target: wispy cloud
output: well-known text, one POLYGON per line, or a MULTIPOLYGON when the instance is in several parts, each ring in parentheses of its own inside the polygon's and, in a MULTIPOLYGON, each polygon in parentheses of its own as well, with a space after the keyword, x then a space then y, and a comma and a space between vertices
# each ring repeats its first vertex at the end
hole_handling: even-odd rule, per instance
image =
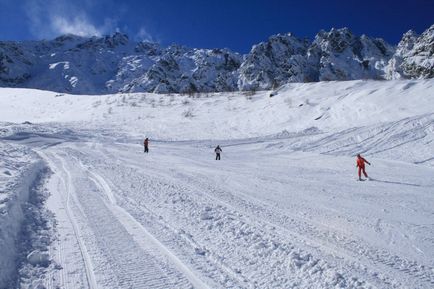
POLYGON ((146 28, 142 26, 139 30, 135 37, 137 40, 141 41, 156 42, 156 41, 152 35, 150 34, 146 28))
POLYGON ((51 28, 54 33, 59 34, 74 34, 80 36, 100 36, 103 32, 92 24, 83 16, 78 16, 72 19, 68 19, 61 16, 55 16, 51 17, 51 28))
MULTIPOLYGON (((106 18, 102 24, 97 25, 85 11, 81 4, 80 1, 70 2, 63 0, 27 0, 24 8, 28 19, 29 27, 30 32, 36 37, 41 38, 49 38, 57 36, 61 34, 73 34, 81 36, 97 36, 110 33, 117 29, 117 21, 113 18, 106 18)), ((86 3, 90 3, 93 1, 86 1, 86 3)))
POLYGON ((81 36, 98 36, 110 34, 116 31, 127 32, 133 33, 134 39, 140 41, 158 42, 156 36, 150 32, 146 25, 142 25, 138 30, 134 27, 128 27, 127 21, 120 21, 128 16, 128 6, 121 4, 117 1, 113 0, 105 0, 103 3, 98 0, 77 0, 73 1, 65 0, 25 0, 23 7, 26 13, 29 30, 34 37, 47 39, 56 37, 63 34, 73 34, 81 36), (111 17, 104 17, 100 12, 110 13, 111 17))

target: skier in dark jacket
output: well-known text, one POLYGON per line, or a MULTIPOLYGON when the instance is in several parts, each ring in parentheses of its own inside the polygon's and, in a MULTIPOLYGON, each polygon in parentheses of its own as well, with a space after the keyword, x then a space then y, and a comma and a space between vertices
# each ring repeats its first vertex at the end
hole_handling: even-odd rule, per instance
POLYGON ((149 139, 147 138, 145 138, 144 143, 144 152, 147 153, 149 152, 148 146, 149 142, 149 139))
POLYGON ((360 182, 361 180, 361 174, 363 171, 364 176, 367 178, 369 178, 365 170, 365 163, 368 163, 366 164, 371 165, 370 163, 359 154, 357 156, 356 164, 357 162, 356 166, 358 169, 358 174, 360 182))
POLYGON ((222 150, 219 145, 215 148, 214 152, 215 150, 216 156, 216 160, 220 160, 221 159, 220 155, 222 151, 222 150))

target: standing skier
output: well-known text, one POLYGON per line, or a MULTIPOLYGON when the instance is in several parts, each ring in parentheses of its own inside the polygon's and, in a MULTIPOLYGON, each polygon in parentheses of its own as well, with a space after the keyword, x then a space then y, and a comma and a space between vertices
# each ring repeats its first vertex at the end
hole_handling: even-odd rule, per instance
POLYGON ((359 181, 362 181, 361 176, 362 171, 364 175, 364 176, 369 179, 369 178, 365 170, 365 163, 368 163, 366 164, 371 165, 370 163, 359 154, 357 156, 356 164, 357 162, 356 168, 357 166, 358 170, 359 181))
POLYGON ((222 150, 219 145, 215 148, 216 158, 216 160, 220 160, 221 159, 220 155, 222 151, 222 150))
POLYGON ((144 152, 147 153, 149 152, 148 146, 149 142, 149 139, 147 138, 145 138, 144 143, 144 152))

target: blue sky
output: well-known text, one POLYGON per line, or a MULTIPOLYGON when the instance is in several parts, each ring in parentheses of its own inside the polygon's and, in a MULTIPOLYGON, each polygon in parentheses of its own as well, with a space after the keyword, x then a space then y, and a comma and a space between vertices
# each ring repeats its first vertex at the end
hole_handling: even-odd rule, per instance
POLYGON ((99 35, 108 34, 118 31, 124 32, 134 39, 155 41, 165 45, 173 43, 202 48, 225 47, 241 52, 248 52, 252 45, 265 40, 272 34, 292 32, 299 37, 313 38, 320 29, 328 30, 333 27, 349 27, 354 33, 383 38, 392 44, 396 44, 404 32, 410 29, 420 33, 434 23, 434 0, 398 0, 392 1, 370 0, 314 1, 304 0, 300 1, 266 0, 222 0, 218 1, 192 0, 126 0, 122 1, 110 0, 0 0, 0 40, 51 39, 61 34, 70 33, 81 35, 99 35))

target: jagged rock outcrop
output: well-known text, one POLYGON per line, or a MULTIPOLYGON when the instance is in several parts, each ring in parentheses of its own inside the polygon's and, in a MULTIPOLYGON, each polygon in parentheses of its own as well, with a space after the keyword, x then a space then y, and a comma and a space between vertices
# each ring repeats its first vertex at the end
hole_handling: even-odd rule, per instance
POLYGON ((305 56, 309 45, 308 39, 298 39, 290 33, 285 35, 276 35, 269 38, 267 42, 263 42, 254 46, 246 57, 240 68, 240 74, 238 83, 238 87, 242 90, 246 90, 269 89, 274 88, 288 82, 303 82, 309 79, 304 72, 306 69, 306 60, 305 56))
POLYGON ((394 52, 394 48, 381 39, 371 39, 365 35, 359 36, 354 36, 348 28, 341 29, 333 29, 329 32, 322 31, 317 34, 308 52, 308 61, 314 81, 346 80, 363 79, 382 79, 384 76, 384 69, 394 52))
POLYGON ((83 37, 72 35, 64 35, 51 40, 16 42, 0 42, 0 87, 24 87, 82 94, 96 94, 122 92, 155 92, 159 93, 180 92, 188 93, 199 92, 272 89, 289 82, 303 82, 341 80, 368 79, 434 78, 434 24, 419 36, 411 31, 407 32, 395 48, 381 39, 355 35, 347 28, 320 31, 312 42, 298 38, 290 33, 271 36, 267 41, 255 45, 247 55, 241 55, 226 49, 197 49, 174 45, 164 48, 156 43, 131 41, 127 35, 121 33, 100 37, 83 37))
POLYGON ((415 32, 411 30, 404 34, 397 47, 396 52, 392 59, 389 62, 389 66, 387 69, 387 79, 408 78, 430 78, 434 77, 434 25, 433 25, 419 36, 415 32))
POLYGON ((0 86, 21 87, 27 87, 83 94, 95 94, 111 92, 126 92, 149 91, 162 93, 173 92, 224 91, 237 90, 238 72, 243 56, 226 49, 195 49, 174 45, 164 49, 155 43, 143 42, 136 43, 129 40, 125 34, 116 33, 110 36, 85 38, 72 35, 64 35, 50 41, 8 42, 0 42, 0 86))
POLYGON ((142 91, 151 91, 159 93, 178 92, 185 92, 229 91, 237 89, 237 72, 242 60, 242 56, 225 49, 215 49, 211 50, 201 49, 190 49, 185 47, 173 45, 162 51, 158 58, 149 58, 145 60, 146 64, 140 67, 145 67, 147 63, 149 65, 145 73, 134 74, 139 76, 123 86, 121 91, 127 91, 131 92, 142 91))
POLYGON ((0 84, 3 86, 9 86, 24 85, 25 81, 30 78, 29 72, 33 65, 34 60, 34 56, 18 43, 15 42, 9 43, 0 42, 0 84))

